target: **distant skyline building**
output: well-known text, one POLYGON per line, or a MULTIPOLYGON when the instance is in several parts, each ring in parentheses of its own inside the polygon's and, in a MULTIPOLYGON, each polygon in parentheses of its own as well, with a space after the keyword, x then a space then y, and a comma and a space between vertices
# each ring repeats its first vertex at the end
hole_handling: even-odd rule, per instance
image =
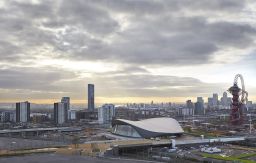
POLYGON ((67 110, 70 110, 70 97, 62 97, 61 102, 62 103, 64 103, 67 110))
POLYGON ((67 122, 68 116, 68 111, 66 106, 65 108, 65 103, 57 102, 59 103, 54 103, 54 122, 57 124, 62 124, 66 122, 67 122))
POLYGON ((194 115, 194 109, 192 108, 185 107, 181 107, 179 108, 178 109, 178 115, 181 116, 187 116, 194 115))
POLYGON ((15 117, 15 113, 12 111, 3 111, 5 112, 1 112, 0 115, 0 121, 5 123, 8 122, 14 122, 15 120, 14 115, 15 117))
POLYGON ((90 111, 94 111, 95 106, 94 101, 94 84, 88 84, 88 110, 90 111))
POLYGON ((228 99, 227 92, 225 92, 224 91, 223 96, 221 99, 221 105, 226 107, 227 105, 228 107, 228 99))
POLYGON ((205 111, 203 103, 199 102, 197 102, 195 103, 195 107, 194 114, 197 115, 204 115, 205 113, 205 111))
POLYGON ((215 93, 213 95, 213 105, 214 107, 218 106, 218 95, 219 94, 215 93))
POLYGON ((192 101, 191 100, 187 100, 186 103, 186 107, 188 108, 192 108, 193 110, 194 106, 194 105, 192 101))
POLYGON ((70 117, 68 118, 71 120, 76 120, 76 115, 77 111, 75 110, 69 110, 68 112, 70 117))
POLYGON ((203 97, 197 97, 197 102, 199 102, 203 104, 204 106, 204 102, 203 97))
POLYGON ((103 106, 98 109, 98 120, 100 124, 106 124, 111 123, 112 119, 115 115, 115 105, 111 104, 104 104, 103 106))
POLYGON ((27 100, 26 102, 20 102, 16 103, 16 122, 25 122, 23 123, 29 122, 30 118, 30 104, 27 100))
POLYGON ((71 119, 71 112, 69 112, 70 110, 70 97, 62 97, 61 102, 62 103, 64 104, 64 109, 67 110, 68 115, 68 119, 71 119))

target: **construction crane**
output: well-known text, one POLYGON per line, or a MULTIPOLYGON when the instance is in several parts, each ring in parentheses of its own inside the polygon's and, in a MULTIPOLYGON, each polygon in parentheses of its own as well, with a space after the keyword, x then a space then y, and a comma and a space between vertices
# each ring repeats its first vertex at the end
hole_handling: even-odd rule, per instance
POLYGON ((234 81, 233 86, 228 89, 228 93, 229 91, 231 93, 233 97, 232 98, 231 111, 230 116, 230 120, 232 125, 241 125, 243 122, 243 109, 246 108, 246 104, 248 96, 248 94, 246 90, 245 92, 245 87, 243 77, 241 74, 237 74, 235 77, 234 81), (241 88, 238 87, 238 79, 240 79, 241 83, 241 88), (239 97, 241 94, 241 98, 239 97))

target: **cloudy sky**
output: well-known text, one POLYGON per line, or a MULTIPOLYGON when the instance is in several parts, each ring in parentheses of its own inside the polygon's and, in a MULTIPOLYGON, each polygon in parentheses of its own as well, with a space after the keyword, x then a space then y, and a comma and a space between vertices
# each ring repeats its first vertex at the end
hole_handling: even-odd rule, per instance
POLYGON ((136 0, 31 0, 15 0, 0 0, 0 102, 11 102, 25 100, 38 103, 51 103, 59 99, 63 96, 70 96, 73 103, 85 103, 87 96, 87 83, 95 83, 96 103, 112 102, 116 103, 129 102, 149 102, 153 100, 157 102, 165 101, 180 102, 200 96, 207 97, 215 92, 221 94, 232 85, 234 76, 238 73, 243 74, 250 100, 256 101, 256 4, 255 0, 136 0))

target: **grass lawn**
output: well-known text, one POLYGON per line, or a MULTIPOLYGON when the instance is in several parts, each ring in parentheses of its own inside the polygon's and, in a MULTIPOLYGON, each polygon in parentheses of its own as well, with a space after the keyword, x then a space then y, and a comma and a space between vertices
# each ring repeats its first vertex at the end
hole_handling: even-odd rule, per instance
POLYGON ((216 159, 220 160, 229 161, 237 161, 243 163, 256 163, 256 161, 248 160, 247 160, 243 158, 247 158, 251 157, 256 156, 256 153, 244 154, 243 154, 236 156, 231 156, 223 157, 217 154, 210 154, 205 153, 201 154, 203 157, 216 159))

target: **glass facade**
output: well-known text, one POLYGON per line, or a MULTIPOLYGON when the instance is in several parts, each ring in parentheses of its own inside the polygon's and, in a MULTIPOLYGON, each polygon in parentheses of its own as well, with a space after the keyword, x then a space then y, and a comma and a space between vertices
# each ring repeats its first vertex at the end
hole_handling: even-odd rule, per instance
POLYGON ((138 138, 141 138, 140 134, 131 126, 129 125, 115 125, 112 129, 112 133, 123 136, 138 138))

